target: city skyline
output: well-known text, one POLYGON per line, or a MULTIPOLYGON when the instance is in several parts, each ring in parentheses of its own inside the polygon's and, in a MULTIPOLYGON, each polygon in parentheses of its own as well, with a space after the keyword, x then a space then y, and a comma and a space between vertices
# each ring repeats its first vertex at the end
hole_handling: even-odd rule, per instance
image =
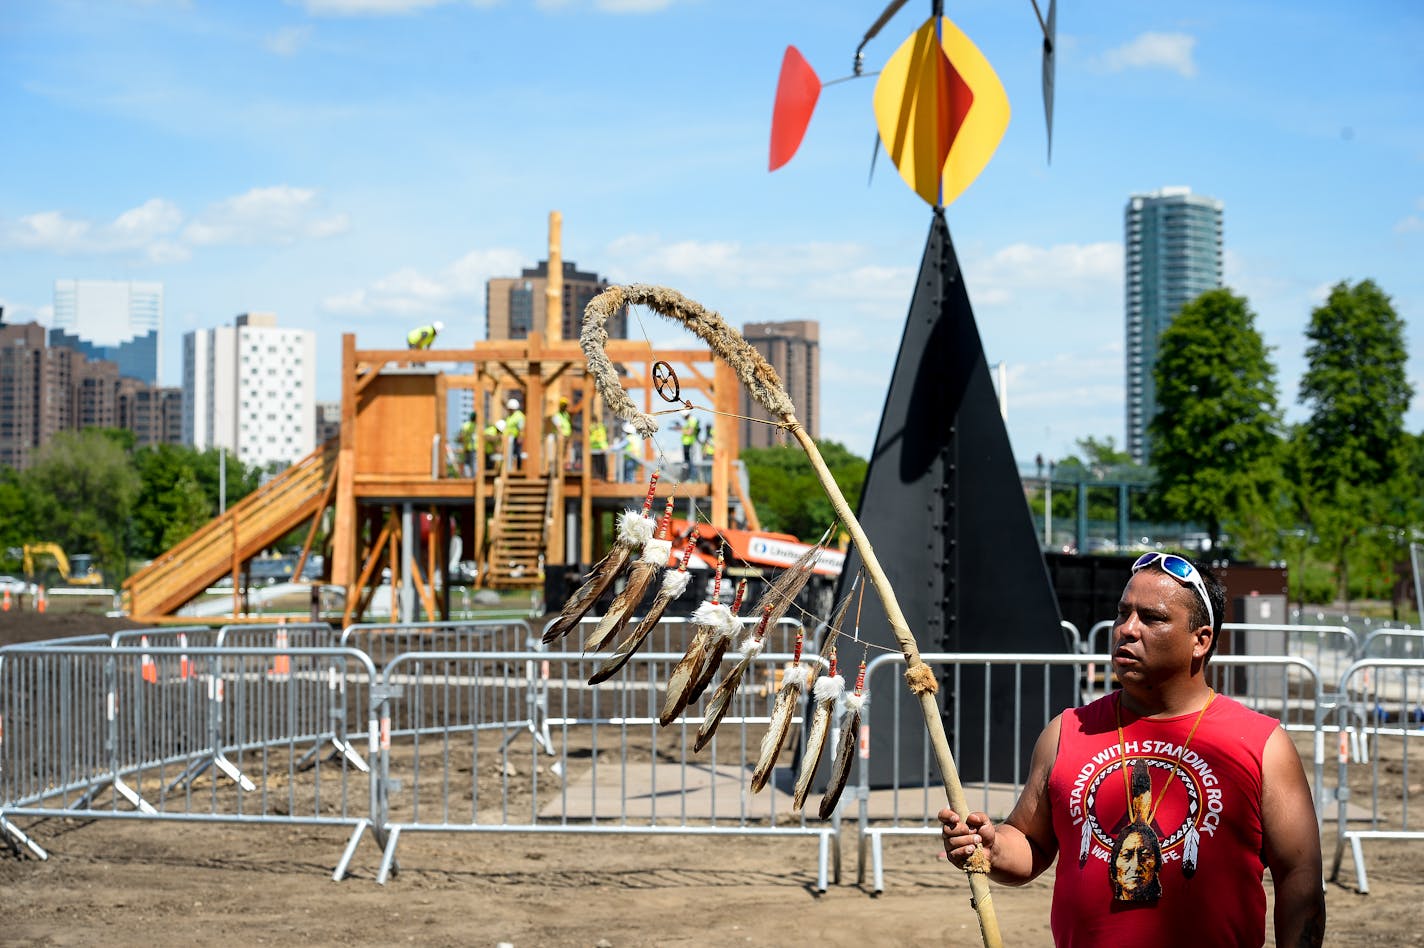
MULTIPOLYGON (((13 148, 0 193, 0 302, 10 323, 52 320, 52 283, 72 276, 163 282, 168 338, 220 325, 235 312, 268 311, 317 334, 319 353, 333 353, 347 330, 364 346, 401 346, 409 327, 440 318, 452 347, 482 337, 485 281, 545 257, 548 211, 563 212, 563 256, 616 281, 667 283, 739 324, 815 318, 821 324, 822 435, 869 452, 930 216, 881 155, 868 187, 874 78, 826 88, 797 160, 770 176, 765 166, 772 97, 783 48, 794 42, 825 81, 846 75, 855 45, 879 9, 599 0, 496 5, 393 0, 309 0, 287 4, 83 3, 28 5, 15 11, 0 48, 12 68, 0 87, 0 104, 26 134, 13 148)), ((969 0, 948 11, 1000 73, 1014 111, 1004 143, 979 179, 947 213, 990 363, 1007 362, 1009 430, 1017 457, 1064 456, 1082 436, 1124 438, 1122 204, 1132 195, 1182 183, 1228 207, 1224 284, 1249 299, 1277 366, 1288 421, 1304 417, 1295 399, 1310 311, 1337 281, 1375 278, 1407 322, 1410 382, 1424 392, 1424 173, 1424 131, 1415 99, 1424 71, 1410 41, 1424 29, 1421 12, 1379 0, 1356 5, 1202 2, 1185 11, 1112 1, 1060 9, 1053 164, 1046 163, 1037 24, 1030 7, 969 0)), ((929 11, 909 4, 866 49, 866 70, 877 69, 929 11)), ((667 324, 640 313, 628 334, 685 345, 667 324)), ((321 357, 317 398, 336 398, 337 360, 321 357)), ((161 382, 178 385, 180 346, 167 345, 161 382)), ((1424 397, 1415 397, 1406 423, 1424 429, 1424 397)))

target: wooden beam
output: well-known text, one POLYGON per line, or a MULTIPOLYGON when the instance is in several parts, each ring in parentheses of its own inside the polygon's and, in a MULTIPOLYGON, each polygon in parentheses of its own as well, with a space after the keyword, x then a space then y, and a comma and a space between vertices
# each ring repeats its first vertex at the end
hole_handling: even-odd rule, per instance
POLYGON ((355 386, 356 356, 354 335, 347 333, 342 336, 342 392, 337 473, 336 511, 332 540, 332 565, 331 578, 333 583, 347 588, 348 603, 352 594, 351 587, 356 579, 357 568, 356 505, 355 480, 357 391, 355 386))
POLYGON ((339 468, 335 465, 328 479, 322 497, 313 516, 299 557, 293 571, 293 580, 299 580, 310 552, 321 518, 331 501, 335 491, 339 468))

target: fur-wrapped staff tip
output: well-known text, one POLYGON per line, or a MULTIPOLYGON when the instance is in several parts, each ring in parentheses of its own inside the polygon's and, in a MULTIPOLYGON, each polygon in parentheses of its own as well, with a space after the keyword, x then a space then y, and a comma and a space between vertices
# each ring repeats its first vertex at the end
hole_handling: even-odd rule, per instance
POLYGON ((641 551, 654 534, 655 522, 648 516, 659 475, 653 471, 642 512, 631 509, 624 512, 619 521, 618 534, 612 549, 593 569, 584 583, 564 605, 557 619, 551 624, 542 637, 542 642, 547 645, 568 634, 579 622, 623 570, 635 552, 641 551))
POLYGON ((718 578, 714 582, 713 600, 703 603, 693 614, 695 629, 686 651, 669 677, 664 705, 659 715, 660 726, 667 726, 679 717, 701 691, 696 687, 709 663, 714 668, 719 664, 727 642, 733 638, 740 627, 736 614, 746 590, 746 580, 740 581, 730 608, 715 600, 719 595, 722 560, 719 552, 718 578))
POLYGON ((820 819, 828 820, 834 812, 848 780, 851 767, 856 755, 861 714, 867 697, 863 693, 865 674, 865 664, 862 660, 854 692, 844 698, 845 711, 842 719, 840 741, 826 790, 820 802, 818 814, 820 819))
POLYGON ((600 651, 626 627, 659 571, 665 567, 671 554, 671 542, 664 538, 670 520, 673 501, 669 498, 656 532, 641 548, 641 554, 634 563, 626 584, 584 643, 584 652, 600 651))
POLYGON ((622 668, 647 638, 660 621, 668 605, 685 592, 691 577, 687 569, 688 562, 696 537, 695 533, 687 542, 678 570, 665 572, 657 594, 651 606, 636 628, 616 646, 614 653, 589 680, 589 684, 598 684, 610 677, 622 668))
POLYGON ((753 792, 760 792, 764 787, 779 756, 790 728, 790 723, 803 692, 811 686, 819 666, 801 662, 802 634, 798 633, 793 660, 784 669, 780 688, 777 693, 770 723, 761 743, 759 757, 754 768, 750 785, 753 792))

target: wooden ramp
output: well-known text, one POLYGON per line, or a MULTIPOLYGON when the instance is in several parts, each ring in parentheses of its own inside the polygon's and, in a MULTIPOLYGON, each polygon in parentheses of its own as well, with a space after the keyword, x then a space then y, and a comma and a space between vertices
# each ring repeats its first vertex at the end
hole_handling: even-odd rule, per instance
POLYGON ((550 477, 505 475, 499 478, 496 485, 494 514, 489 527, 488 554, 480 571, 481 585, 497 589, 543 586, 541 558, 546 546, 549 527, 551 481, 550 477))
POLYGON ((125 609, 135 618, 170 615, 223 576, 233 574, 246 561, 295 528, 320 513, 328 503, 336 483, 338 447, 334 439, 283 472, 129 578, 124 584, 125 609))

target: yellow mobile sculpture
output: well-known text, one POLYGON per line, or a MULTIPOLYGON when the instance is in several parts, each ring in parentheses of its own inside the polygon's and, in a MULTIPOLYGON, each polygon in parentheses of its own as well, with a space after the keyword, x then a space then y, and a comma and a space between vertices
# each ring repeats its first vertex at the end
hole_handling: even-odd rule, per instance
MULTIPOLYGON (((992 407, 983 351, 944 219, 944 208, 961 195, 987 165, 1009 125, 1010 107, 1001 82, 980 50, 943 12, 943 0, 933 0, 930 17, 897 48, 880 71, 873 98, 877 137, 907 185, 935 210, 930 235, 862 497, 860 517, 870 523, 878 516, 919 518, 920 524, 881 523, 887 553, 877 590, 891 578, 910 579, 905 609, 882 590, 887 621, 902 643, 912 625, 921 625, 943 651, 972 651, 961 647, 987 619, 986 599, 1002 599, 1003 585, 1015 584, 1015 615, 1003 617, 1027 630, 1001 650, 1034 651, 1031 640, 1045 625, 1057 631, 1057 610, 1028 514, 1005 501, 1004 485, 1016 480, 1007 433, 992 407), (981 558, 958 553, 986 535, 995 536, 997 576, 981 576, 981 558), (925 549, 942 549, 938 564, 926 561, 925 549), (927 375, 940 380, 935 386, 924 385, 927 375), (973 518, 998 517, 993 523, 973 518)), ((785 51, 773 111, 768 170, 783 167, 798 150, 823 87, 862 76, 863 48, 907 2, 894 0, 874 23, 855 52, 853 75, 823 83, 794 45, 785 51)), ((961 814, 968 810, 956 763, 950 752, 933 680, 918 683, 906 674, 911 690, 918 696, 949 804, 961 814)), ((969 865, 968 877, 985 946, 1002 944, 987 881, 987 853, 979 852, 969 865)), ((1051 155, 1056 10, 1050 0, 1046 19, 1031 0, 1043 37, 1043 94, 1051 155)), ((858 556, 875 576, 882 570, 858 538, 842 576, 851 576, 858 556)))

